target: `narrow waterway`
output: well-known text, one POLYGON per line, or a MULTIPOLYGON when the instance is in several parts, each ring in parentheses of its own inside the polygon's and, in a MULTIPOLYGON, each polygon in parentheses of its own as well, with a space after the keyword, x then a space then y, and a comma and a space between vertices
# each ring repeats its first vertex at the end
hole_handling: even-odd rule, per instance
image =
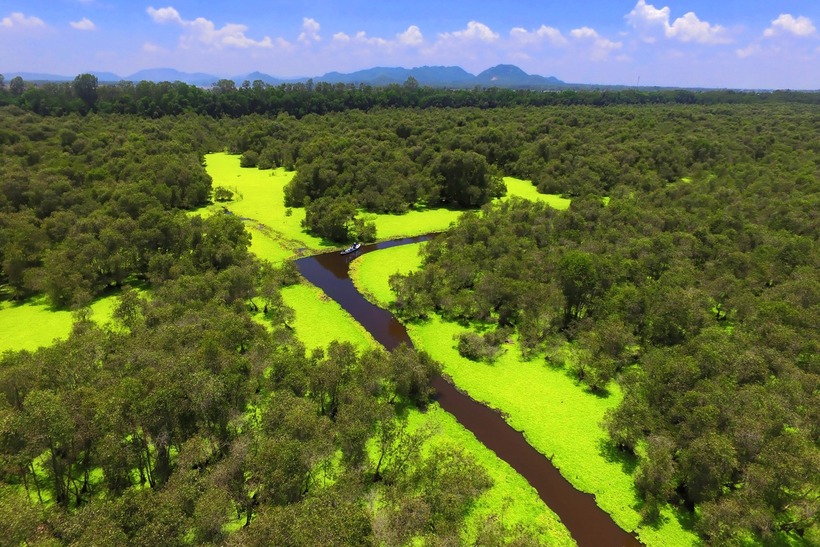
MULTIPOLYGON (((550 461, 527 443, 523 435, 508 425, 499 413, 477 402, 440 377, 435 377, 432 383, 437 392, 436 400, 443 409, 450 413, 480 441, 523 476, 537 491, 542 499, 561 519, 580 547, 636 546, 640 544, 635 537, 618 527, 607 513, 598 507, 592 495, 580 492, 564 479, 550 461)), ((336 301, 369 331, 377 341, 391 350, 403 343, 413 346, 404 326, 395 319, 390 312, 368 302, 356 289, 349 276, 350 261, 357 256, 380 249, 427 240, 428 235, 364 246, 353 255, 343 256, 336 252, 298 259, 296 263, 302 275, 336 301)))

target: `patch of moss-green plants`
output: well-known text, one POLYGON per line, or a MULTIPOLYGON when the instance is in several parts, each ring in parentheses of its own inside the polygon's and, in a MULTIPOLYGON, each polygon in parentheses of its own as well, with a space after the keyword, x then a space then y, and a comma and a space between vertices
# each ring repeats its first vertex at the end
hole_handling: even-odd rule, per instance
MULTIPOLYGON (((240 156, 219 152, 205 155, 206 170, 213 180, 213 186, 228 189, 232 194, 232 200, 216 203, 193 212, 205 216, 228 211, 243 219, 252 236, 251 250, 260 257, 276 263, 286 259, 307 254, 312 254, 337 247, 307 233, 301 226, 306 214, 304 208, 286 208, 284 202, 284 188, 296 174, 283 169, 263 170, 240 167, 240 156)), ((376 223, 377 240, 388 240, 444 231, 457 221, 463 211, 444 208, 413 210, 401 215, 360 213, 359 217, 366 221, 376 223)), ((517 196, 532 200, 544 201, 556 209, 566 209, 571 201, 556 195, 540 194, 531 182, 506 176, 504 180, 507 187, 507 197, 517 196)))
POLYGON ((260 257, 275 262, 291 257, 332 247, 323 244, 322 240, 306 233, 300 225, 306 214, 303 208, 286 208, 284 202, 284 188, 296 174, 280 168, 272 170, 262 170, 240 167, 240 157, 222 152, 205 155, 206 170, 212 179, 214 187, 220 186, 230 189, 233 193, 232 200, 210 206, 207 210, 218 211, 227 210, 243 219, 252 236, 251 250, 260 257))
POLYGON ((351 262, 350 269, 350 276, 358 291, 374 304, 387 308, 395 298, 389 286, 389 277, 396 273, 406 274, 416 270, 421 266, 420 249, 426 243, 422 242, 394 247, 364 254, 351 262))
POLYGON ((507 189, 507 195, 501 200, 516 196, 532 201, 539 201, 547 204, 554 209, 564 210, 570 207, 571 200, 555 194, 543 194, 538 192, 536 187, 531 183, 533 182, 511 177, 504 177, 503 179, 507 189))
POLYGON ((356 321, 336 302, 328 297, 319 289, 307 283, 282 288, 282 295, 285 303, 294 310, 295 319, 291 324, 298 338, 305 346, 309 350, 319 347, 326 348, 331 341, 350 342, 361 350, 373 347, 377 344, 370 334, 356 321))
MULTIPOLYGON (((21 303, 15 303, 8 301, 0 302, 0 352, 25 350, 32 351, 52 344, 54 340, 67 338, 75 321, 72 311, 52 309, 45 296, 38 296, 21 303)), ((118 302, 116 294, 98 299, 90 305, 91 318, 101 325, 109 321, 118 302)))

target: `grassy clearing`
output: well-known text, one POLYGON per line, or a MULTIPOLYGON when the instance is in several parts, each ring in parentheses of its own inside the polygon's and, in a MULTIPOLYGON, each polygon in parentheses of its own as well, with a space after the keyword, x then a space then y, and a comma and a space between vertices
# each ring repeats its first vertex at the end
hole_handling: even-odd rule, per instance
MULTIPOLYGON (((214 186, 223 186, 234 192, 234 201, 224 204, 231 212, 244 219, 247 227, 252 236, 251 250, 260 257, 275 262, 291 257, 332 247, 323 245, 321 239, 309 235, 302 230, 301 223, 305 215, 304 208, 287 209, 284 204, 284 189, 296 172, 288 172, 281 168, 272 170, 244 169, 240 167, 240 156, 230 155, 223 152, 205 155, 206 172, 212 177, 214 186)), ((221 210, 222 204, 216 204, 204 209, 210 212, 221 210)))
POLYGON ((285 303, 295 310, 295 319, 292 324, 298 338, 305 344, 306 348, 311 349, 318 347, 326 348, 330 342, 334 340, 350 342, 360 350, 375 347, 377 344, 368 331, 357 322, 337 303, 328 297, 319 289, 312 285, 306 283, 283 288, 282 293, 285 303))
POLYGON ((509 197, 515 196, 530 200, 543 202, 555 209, 564 210, 569 208, 571 200, 555 194, 543 194, 538 192, 536 187, 531 183, 533 182, 511 177, 504 177, 503 179, 507 189, 507 196, 501 200, 509 199, 509 197))
POLYGON ((421 242, 394 247, 362 255, 351 262, 350 275, 358 291, 364 295, 371 302, 385 308, 395 299, 388 282, 390 276, 396 273, 406 274, 416 270, 420 267, 421 263, 420 251, 425 242, 421 242))
MULTIPOLYGON (((623 458, 609 447, 606 433, 600 425, 606 410, 617 406, 622 398, 618 385, 611 384, 609 397, 596 396, 577 383, 564 368, 548 364, 542 356, 529 361, 522 360, 516 344, 508 344, 498 361, 491 365, 473 362, 458 355, 454 337, 468 328, 436 317, 424 323, 409 325, 408 330, 416 346, 444 364, 444 370, 459 388, 464 390, 474 398, 502 411, 511 427, 524 432, 529 443, 542 453, 549 456, 565 477, 578 489, 595 494, 598 505, 611 514, 618 524, 628 530, 637 530, 642 541, 648 545, 691 545, 697 542, 695 535, 684 528, 685 515, 677 515, 671 510, 663 511, 663 525, 657 527, 641 526, 637 508, 641 505, 633 486, 634 462, 623 458)), ((356 286, 382 304, 390 302, 393 298, 386 280, 392 273, 418 268, 417 245, 412 245, 403 255, 399 252, 403 247, 368 253, 355 261, 360 263, 352 273, 356 286)))
MULTIPOLYGON (((52 344, 55 339, 66 339, 70 333, 74 320, 72 312, 64 310, 55 310, 49 305, 46 296, 39 296, 18 304, 8 301, 0 302, 0 352, 25 350, 32 351, 52 344)), ((102 325, 109 321, 118 302, 117 294, 98 299, 91 304, 92 319, 102 325)))
POLYGON ((574 545, 572 538, 557 516, 542 501, 533 487, 520 475, 479 441, 452 416, 434 403, 423 413, 414 409, 407 417, 411 431, 426 426, 437 434, 428 442, 428 448, 437 443, 447 443, 459 446, 476 458, 477 462, 486 470, 492 479, 494 485, 479 497, 468 515, 462 535, 465 544, 473 544, 479 527, 489 516, 496 515, 509 528, 519 525, 527 529, 528 535, 538 538, 546 545, 574 545))

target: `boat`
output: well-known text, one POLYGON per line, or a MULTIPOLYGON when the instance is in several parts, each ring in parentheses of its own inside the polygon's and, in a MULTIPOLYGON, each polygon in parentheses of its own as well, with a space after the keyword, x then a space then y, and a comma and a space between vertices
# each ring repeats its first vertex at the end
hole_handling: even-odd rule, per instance
POLYGON ((346 255, 351 254, 357 251, 361 248, 362 244, 361 242, 355 242, 353 245, 341 251, 340 255, 346 255))

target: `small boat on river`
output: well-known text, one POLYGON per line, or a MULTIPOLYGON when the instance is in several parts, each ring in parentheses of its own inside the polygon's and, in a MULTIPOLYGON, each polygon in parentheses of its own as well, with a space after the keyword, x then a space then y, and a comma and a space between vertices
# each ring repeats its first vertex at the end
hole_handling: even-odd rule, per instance
POLYGON ((346 255, 354 253, 360 249, 363 243, 359 242, 355 242, 353 245, 341 251, 340 255, 346 255))

